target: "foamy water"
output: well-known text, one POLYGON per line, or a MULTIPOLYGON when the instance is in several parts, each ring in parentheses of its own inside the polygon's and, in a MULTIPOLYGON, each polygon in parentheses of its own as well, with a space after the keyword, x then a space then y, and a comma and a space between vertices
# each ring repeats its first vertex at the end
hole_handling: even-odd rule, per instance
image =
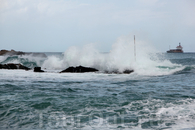
POLYGON ((136 46, 136 57, 134 54, 134 43, 127 41, 130 39, 126 38, 123 37, 118 39, 118 41, 114 44, 113 44, 112 48, 109 53, 101 53, 97 50, 95 48, 93 44, 86 45, 81 48, 73 46, 68 49, 60 56, 49 56, 44 62, 41 66, 44 68, 51 70, 55 69, 58 70, 67 68, 71 66, 78 66, 80 65, 89 67, 93 67, 103 72, 105 71, 109 71, 111 72, 116 70, 120 72, 122 72, 127 69, 134 70, 136 74, 143 75, 165 75, 172 74, 185 68, 185 67, 179 64, 175 64, 170 62, 169 60, 165 59, 161 60, 164 54, 157 54, 158 51, 153 48, 146 43, 142 41, 138 41, 137 45, 136 46), (158 57, 160 56, 161 58, 158 57))
POLYGON ((40 66, 47 72, 43 73, 34 73, 33 69, 28 71, 22 70, 10 70, 0 69, 0 129, 81 129, 85 130, 113 129, 165 129, 188 130, 195 129, 195 81, 194 77, 195 71, 195 54, 171 54, 159 53, 145 42, 137 41, 136 61, 135 59, 133 43, 129 42, 129 39, 122 37, 113 45, 109 53, 101 53, 92 45, 87 45, 81 48, 75 47, 71 47, 62 53, 47 53, 48 57, 34 57, 31 55, 25 56, 0 56, 0 60, 1 64, 12 63, 19 63, 31 68, 40 66), (70 66, 80 66, 93 67, 101 70, 96 73, 58 73, 62 70, 70 66), (117 70, 121 72, 126 69, 134 69, 134 72, 130 74, 107 74, 103 72, 117 70))
POLYGON ((120 75, 116 74, 90 73, 79 74, 67 73, 61 74, 52 72, 46 73, 34 73, 33 71, 13 70, 1 70, 0 77, 1 96, 0 100, 1 104, 1 129, 66 129, 149 129, 194 129, 195 103, 195 93, 193 83, 195 79, 189 79, 190 75, 183 78, 182 74, 163 76, 157 76, 151 77, 138 75, 134 73, 129 75, 125 74, 120 75), (182 82, 177 80, 182 78, 182 82))

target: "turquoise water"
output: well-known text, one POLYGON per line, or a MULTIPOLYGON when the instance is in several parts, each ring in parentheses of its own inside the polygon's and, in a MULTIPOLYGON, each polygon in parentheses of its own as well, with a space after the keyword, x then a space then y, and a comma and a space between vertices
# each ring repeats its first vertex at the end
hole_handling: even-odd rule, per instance
MULTIPOLYGON (((48 53, 48 58, 33 57, 25 56, 0 57, 0 63, 20 63, 32 68, 36 66, 40 66, 45 69, 46 73, 34 73, 31 69, 30 71, 18 70, 0 70, 0 129, 69 129, 80 130, 91 129, 95 130, 104 129, 168 129, 173 129, 188 130, 195 129, 195 61, 195 54, 156 54, 149 57, 150 60, 142 62, 138 60, 131 67, 136 71, 131 74, 105 74, 101 71, 97 73, 85 73, 81 74, 75 73, 65 73, 59 74, 60 70, 64 69, 68 66, 59 65, 67 63, 63 58, 62 53, 48 53), (57 65, 53 63, 58 63, 57 65)), ((103 70, 105 65, 97 66, 103 70)))

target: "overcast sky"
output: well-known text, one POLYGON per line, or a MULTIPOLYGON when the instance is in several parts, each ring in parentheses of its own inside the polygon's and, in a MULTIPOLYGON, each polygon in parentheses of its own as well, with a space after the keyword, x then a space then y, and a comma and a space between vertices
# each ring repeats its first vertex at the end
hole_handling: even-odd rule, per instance
POLYGON ((22 51, 49 52, 63 52, 71 46, 82 46, 86 44, 94 43, 100 52, 108 52, 119 37, 124 36, 132 37, 133 42, 133 35, 136 34, 136 39, 144 41, 153 46, 159 51, 164 52, 169 49, 169 45, 174 49, 180 41, 186 52, 195 52, 195 0, 0 0, 0 49, 13 49, 22 51))

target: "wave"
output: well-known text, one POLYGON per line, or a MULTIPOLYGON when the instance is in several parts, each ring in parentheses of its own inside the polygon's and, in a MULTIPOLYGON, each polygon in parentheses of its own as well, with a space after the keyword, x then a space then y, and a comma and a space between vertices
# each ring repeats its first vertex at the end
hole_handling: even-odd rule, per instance
MULTIPOLYGON (((78 66, 80 65, 88 67, 93 67, 103 72, 106 71, 110 72, 115 71, 122 72, 127 69, 134 70, 134 73, 140 75, 147 75, 151 76, 164 75, 168 75, 178 73, 176 72, 186 71, 186 65, 186 60, 189 62, 193 60, 188 59, 182 59, 185 63, 184 65, 181 59, 177 59, 173 60, 166 54, 160 53, 150 45, 143 41, 137 41, 136 49, 136 58, 134 55, 134 43, 130 41, 129 37, 124 36, 117 39, 117 43, 113 44, 111 49, 109 53, 100 53, 93 44, 89 44, 82 47, 73 46, 68 49, 63 53, 56 54, 52 55, 50 54, 47 58, 39 57, 34 57, 29 55, 17 56, 9 56, 11 57, 6 56, 0 57, 0 63, 20 63, 30 68, 37 67, 35 66, 40 66, 45 69, 50 70, 62 70, 67 68, 71 66, 78 66)), ((175 57, 171 55, 173 58, 175 57)))
POLYGON ((40 57, 35 57, 31 55, 16 55, 10 56, 6 55, 4 56, 0 56, 0 64, 15 63, 19 63, 27 67, 32 68, 39 66, 41 66, 43 63, 45 59, 46 58, 40 57))
POLYGON ((173 74, 184 74, 191 73, 195 73, 195 66, 193 65, 189 65, 191 66, 184 66, 182 70, 178 71, 177 71, 173 74))
MULTIPOLYGON (((100 129, 136 129, 140 130, 145 129, 178 129, 182 130, 187 129, 195 129, 194 120, 195 115, 194 106, 195 104, 194 99, 189 99, 172 102, 167 102, 162 100, 148 99, 149 100, 134 101, 123 106, 108 107, 105 110, 102 106, 98 109, 94 109, 93 106, 79 110, 78 113, 73 116, 67 114, 62 111, 59 111, 51 113, 52 116, 61 120, 54 120, 57 125, 53 125, 55 129, 64 128, 70 129, 75 128, 80 128, 81 125, 83 129, 95 129, 93 130, 100 129), (67 123, 58 123, 63 121, 67 123), (79 123, 80 120, 83 123, 79 123)), ((97 104, 100 105, 107 105, 105 104, 97 104)))
POLYGON ((181 65, 179 64, 173 63, 169 60, 161 58, 164 57, 164 54, 160 54, 151 46, 147 43, 143 41, 137 41, 137 53, 135 58, 134 53, 134 43, 132 42, 128 42, 130 41, 127 37, 123 36, 118 39, 116 43, 112 45, 112 50, 108 53, 101 53, 95 48, 93 44, 89 44, 84 46, 81 48, 73 46, 71 47, 63 53, 63 57, 49 56, 47 60, 45 60, 42 66, 43 68, 52 69, 64 69, 71 66, 78 66, 80 65, 88 67, 93 67, 101 71, 117 71, 121 72, 127 69, 133 69, 136 74, 141 75, 165 75, 172 74, 185 68, 181 65))
POLYGON ((179 60, 177 59, 171 59, 170 61, 173 63, 185 65, 194 65, 195 63, 195 58, 184 58, 180 59, 179 60))

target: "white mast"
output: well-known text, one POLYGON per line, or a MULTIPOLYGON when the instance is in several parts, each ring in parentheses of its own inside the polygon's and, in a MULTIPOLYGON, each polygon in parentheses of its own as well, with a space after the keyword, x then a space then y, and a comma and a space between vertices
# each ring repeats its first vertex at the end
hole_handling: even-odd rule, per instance
POLYGON ((135 38, 135 34, 134 37, 134 56, 136 62, 136 49, 135 38))

